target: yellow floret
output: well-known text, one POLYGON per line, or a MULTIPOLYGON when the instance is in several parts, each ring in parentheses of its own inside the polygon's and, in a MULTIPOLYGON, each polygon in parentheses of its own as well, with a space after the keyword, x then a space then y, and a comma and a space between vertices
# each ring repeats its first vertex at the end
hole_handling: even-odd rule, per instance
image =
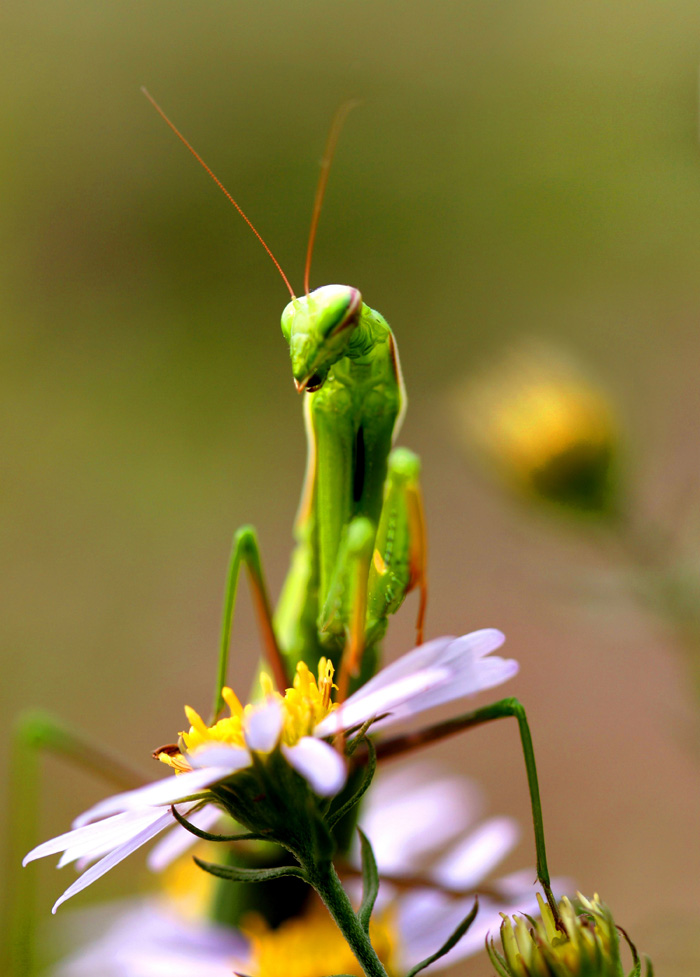
MULTIPOLYGON (((301 917, 291 918, 272 931, 259 916, 251 915, 244 920, 243 932, 250 938, 252 948, 250 970, 257 977, 325 977, 329 974, 341 974, 362 977, 363 972, 342 934, 323 907, 317 903, 301 917)), ((373 947, 390 975, 396 973, 394 962, 396 939, 391 921, 386 913, 381 919, 373 920, 370 926, 370 935, 373 947)))
MULTIPOLYGON (((314 676, 304 662, 298 663, 292 687, 285 690, 284 697, 275 689, 271 677, 262 671, 259 681, 264 700, 277 699, 282 706, 283 716, 282 741, 288 745, 293 745, 304 736, 311 735, 316 725, 338 706, 331 702, 332 690, 338 687, 333 684, 334 668, 329 659, 321 658, 318 668, 318 679, 314 676)), ((245 719, 259 704, 247 704, 244 708, 231 688, 223 687, 222 696, 231 714, 208 726, 197 712, 189 706, 185 706, 185 712, 191 728, 187 731, 181 731, 180 740, 185 750, 179 753, 160 751, 158 759, 174 768, 177 773, 185 772, 191 769, 183 753, 191 753, 205 746, 216 744, 245 748, 245 719)))

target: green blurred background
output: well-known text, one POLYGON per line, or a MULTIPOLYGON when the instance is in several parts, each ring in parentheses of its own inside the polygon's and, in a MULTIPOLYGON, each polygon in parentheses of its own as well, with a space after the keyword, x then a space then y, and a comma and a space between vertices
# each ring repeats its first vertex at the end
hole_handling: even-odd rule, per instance
MULTIPOLYGON (((0 205, 2 322, 2 691, 5 722, 27 705, 48 707, 155 775, 148 753, 181 727, 183 702, 206 709, 212 691, 222 591, 231 533, 243 521, 257 525, 274 595, 283 580, 304 464, 301 412, 278 323, 288 293, 258 243, 138 91, 146 84, 256 222, 298 290, 319 161, 330 117, 347 96, 363 99, 343 131, 319 234, 311 284, 350 282, 389 319, 399 341, 411 405, 400 440, 422 454, 431 550, 430 635, 501 626, 523 671, 511 688, 528 706, 540 764, 552 868, 610 902, 619 921, 666 975, 687 974, 698 960, 700 766, 690 691, 669 635, 625 601, 614 572, 573 534, 517 512, 471 466, 449 412, 449 393, 506 342, 536 333, 575 352, 610 386, 631 432, 641 510, 665 515, 697 469, 700 166, 697 105, 700 6, 687 0, 653 3, 472 0, 339 2, 16 2, 1 6, 0 205)), ((535 862, 527 826, 527 796, 515 728, 503 723, 450 743, 430 754, 483 782, 493 812, 509 812, 524 822, 524 838, 509 867, 535 862)), ((41 837, 64 831, 71 816, 104 793, 103 786, 53 760, 46 761, 41 837)), ((234 682, 246 689, 259 647, 246 597, 236 622, 234 682)), ((82 904, 130 891, 145 872, 137 857, 80 898, 82 904)), ((47 910, 70 876, 39 865, 49 947, 62 925, 47 910)), ((391 628, 386 653, 396 655, 412 643, 411 606, 391 628)), ((486 974, 484 959, 458 972, 486 974)))

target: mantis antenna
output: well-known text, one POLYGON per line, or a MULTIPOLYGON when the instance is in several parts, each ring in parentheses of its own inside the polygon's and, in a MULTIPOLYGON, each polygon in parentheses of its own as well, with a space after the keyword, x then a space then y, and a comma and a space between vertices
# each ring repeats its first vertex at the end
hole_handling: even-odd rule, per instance
POLYGON ((214 173, 165 113, 146 88, 142 86, 141 91, 170 128, 192 154, 213 180, 248 225, 260 242, 278 270, 293 300, 296 298, 288 279, 271 250, 253 224, 233 197, 214 173))
POLYGON ((314 244, 331 165, 335 152, 338 140, 348 114, 355 107, 360 104, 358 100, 348 100, 341 105, 336 112, 331 125, 321 163, 321 170, 317 186, 314 203, 305 263, 304 284, 305 295, 309 296, 309 281, 311 262, 314 244))

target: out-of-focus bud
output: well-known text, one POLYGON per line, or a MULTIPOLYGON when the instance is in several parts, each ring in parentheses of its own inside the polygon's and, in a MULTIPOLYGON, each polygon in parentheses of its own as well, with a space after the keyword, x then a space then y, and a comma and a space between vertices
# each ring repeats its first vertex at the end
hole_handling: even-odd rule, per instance
POLYGON ((499 366, 471 383, 456 398, 458 419, 470 442, 489 458, 503 479, 519 494, 573 511, 601 516, 610 514, 614 509, 616 485, 615 473, 619 443, 618 426, 609 400, 583 374, 572 361, 542 346, 531 345, 510 352, 499 366))
MULTIPOLYGON (((555 919, 552 910, 538 895, 542 917, 536 921, 528 917, 515 916, 511 919, 504 916, 500 930, 501 948, 497 949, 493 939, 486 945, 491 962, 499 977, 622 977, 624 971, 620 953, 620 934, 609 910, 595 895, 590 901, 578 893, 575 902, 565 898, 559 904, 559 925, 555 919)), ((633 958, 633 966, 627 977, 640 977, 641 964, 635 947, 623 932, 633 958)), ((651 962, 646 959, 646 977, 654 977, 651 962)))

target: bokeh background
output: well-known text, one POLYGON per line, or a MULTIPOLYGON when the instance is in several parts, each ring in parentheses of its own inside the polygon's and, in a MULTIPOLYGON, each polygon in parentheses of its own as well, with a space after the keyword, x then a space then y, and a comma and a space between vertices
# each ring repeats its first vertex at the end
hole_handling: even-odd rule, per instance
MULTIPOLYGON (((697 472, 700 179, 697 105, 700 7, 689 0, 484 2, 480 0, 337 2, 87 2, 7 0, 1 10, 0 156, 2 481, 1 493, 3 765, 11 717, 27 706, 46 706, 153 774, 149 752, 181 727, 183 702, 206 708, 213 685, 221 599, 231 534, 244 521, 257 525, 274 595, 285 574, 305 455, 301 414, 278 321, 288 295, 251 233, 138 92, 147 84, 248 212, 299 289, 319 158, 331 115, 348 95, 362 99, 343 132, 319 233, 312 283, 351 282, 390 320, 399 342, 411 404, 400 441, 422 454, 430 536, 429 635, 499 625, 523 670, 511 688, 528 706, 540 766, 552 869, 604 897, 661 974, 686 975, 698 961, 700 769, 694 699, 672 635, 627 599, 605 555, 571 528, 512 505, 465 452, 448 395, 508 342, 535 334, 572 351, 612 392, 630 439, 629 468, 639 512, 670 519, 697 472)), ((481 781, 492 813, 513 813, 525 826, 511 869, 532 863, 525 782, 515 727, 505 722, 444 745, 429 755, 481 781)), ((74 814, 103 794, 104 786, 52 759, 45 762, 41 837, 61 832, 74 814)), ((259 650, 246 593, 236 620, 233 679, 245 690, 259 650)), ((82 905, 130 891, 145 878, 137 857, 82 896, 82 905)), ((39 865, 47 948, 63 926, 47 910, 69 878, 39 865)), ((410 647, 414 605, 409 604, 389 630, 388 656, 410 647)), ((483 958, 459 969, 464 975, 489 972, 483 958)))

